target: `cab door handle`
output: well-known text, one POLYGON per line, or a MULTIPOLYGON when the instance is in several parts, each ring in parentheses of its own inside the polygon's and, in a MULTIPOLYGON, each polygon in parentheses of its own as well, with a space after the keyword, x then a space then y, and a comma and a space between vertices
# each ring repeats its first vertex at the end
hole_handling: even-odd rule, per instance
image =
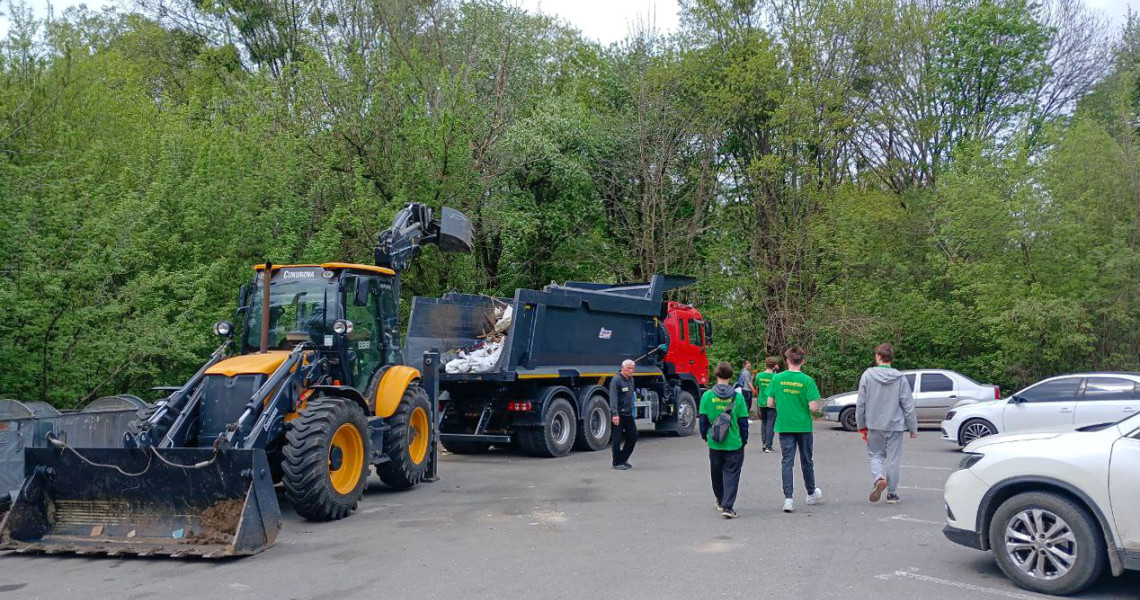
POLYGON ((1072 412, 1072 409, 1070 408, 1061 408, 1060 411, 1062 413, 1068 413, 1072 412))

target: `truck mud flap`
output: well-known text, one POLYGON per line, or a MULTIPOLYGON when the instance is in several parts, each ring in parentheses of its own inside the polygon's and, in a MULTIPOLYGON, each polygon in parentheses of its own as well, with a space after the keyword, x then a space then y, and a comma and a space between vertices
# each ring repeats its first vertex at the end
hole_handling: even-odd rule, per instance
POLYGON ((281 527, 281 515, 264 450, 163 449, 31 448, 25 450, 25 479, 0 527, 0 550, 14 550, 18 553, 58 553, 219 558, 255 554, 272 545, 281 527))

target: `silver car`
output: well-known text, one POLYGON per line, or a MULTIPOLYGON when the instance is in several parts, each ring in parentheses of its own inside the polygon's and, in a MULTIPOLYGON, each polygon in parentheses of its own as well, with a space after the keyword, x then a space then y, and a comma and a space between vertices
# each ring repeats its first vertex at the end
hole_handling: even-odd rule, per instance
MULTIPOLYGON (((910 384, 914 394, 919 423, 940 423, 952 407, 1000 398, 1000 391, 997 385, 981 384, 966 376, 954 371, 937 369, 921 369, 902 371, 910 384)), ((846 430, 853 431, 857 429, 855 413, 857 390, 834 395, 826 399, 823 412, 826 419, 837 422, 846 430)))

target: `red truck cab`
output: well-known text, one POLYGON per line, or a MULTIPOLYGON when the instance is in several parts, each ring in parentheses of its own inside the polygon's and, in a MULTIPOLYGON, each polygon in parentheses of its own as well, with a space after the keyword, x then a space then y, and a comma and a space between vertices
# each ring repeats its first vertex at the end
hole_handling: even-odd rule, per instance
POLYGON ((674 301, 669 301, 665 323, 670 339, 669 349, 665 357, 665 362, 674 366, 677 373, 690 373, 702 387, 707 386, 709 381, 709 363, 707 355, 707 347, 712 341, 712 330, 711 323, 705 320, 697 309, 690 305, 674 301))

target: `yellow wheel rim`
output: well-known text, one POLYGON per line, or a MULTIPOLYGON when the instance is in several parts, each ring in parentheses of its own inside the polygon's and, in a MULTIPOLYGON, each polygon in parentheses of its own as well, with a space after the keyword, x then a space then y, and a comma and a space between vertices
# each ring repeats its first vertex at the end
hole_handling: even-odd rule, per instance
POLYGON ((413 411, 409 423, 409 456, 413 463, 418 464, 422 463, 427 453, 429 437, 429 421, 427 413, 422 407, 416 407, 413 411))
POLYGON ((333 487, 339 494, 349 494, 354 490, 359 482, 365 459, 364 452, 364 447, 361 435, 357 428, 351 423, 345 423, 338 428, 333 436, 329 454, 329 476, 333 487), (334 452, 339 452, 339 465, 334 470, 333 457, 334 452))

